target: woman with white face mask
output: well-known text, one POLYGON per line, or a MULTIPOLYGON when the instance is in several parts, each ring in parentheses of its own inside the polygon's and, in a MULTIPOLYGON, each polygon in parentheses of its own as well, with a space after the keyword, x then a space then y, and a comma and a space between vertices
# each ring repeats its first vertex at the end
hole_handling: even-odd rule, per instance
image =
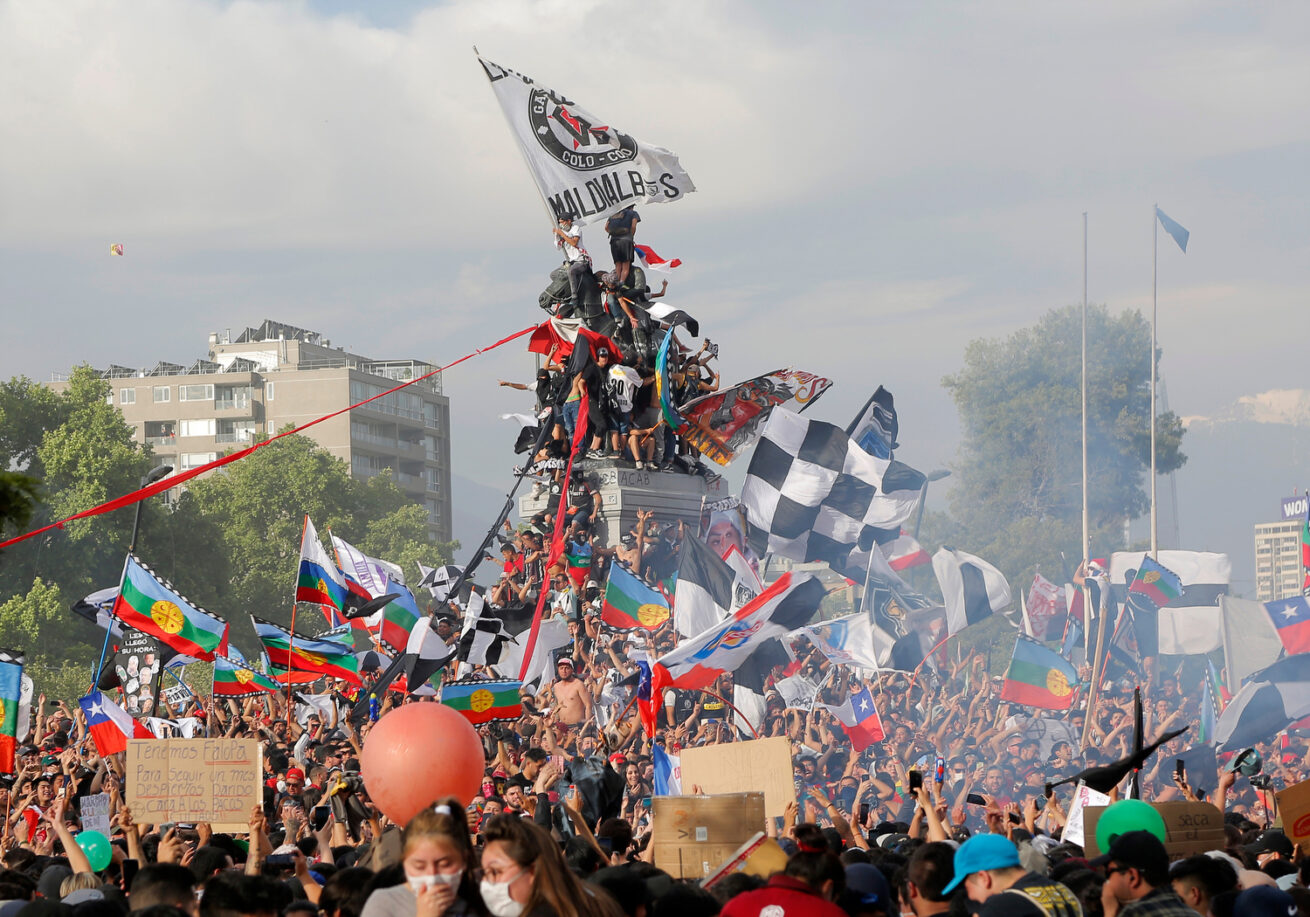
POLYGON ((405 880, 403 884, 375 890, 367 899, 361 917, 459 917, 486 913, 469 870, 475 863, 465 810, 455 798, 449 798, 415 816, 404 828, 401 864, 405 880))
POLYGON ((485 910, 494 917, 623 917, 623 913, 616 902, 599 887, 583 883, 568 869, 558 844, 542 828, 520 817, 502 815, 489 819, 483 833, 485 845, 482 852, 479 890, 485 910))

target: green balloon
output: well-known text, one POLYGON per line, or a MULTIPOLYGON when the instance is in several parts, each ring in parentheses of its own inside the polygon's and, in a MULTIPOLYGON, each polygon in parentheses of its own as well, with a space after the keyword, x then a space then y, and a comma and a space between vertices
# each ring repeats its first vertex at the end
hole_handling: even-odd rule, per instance
POLYGON ((1128 832, 1142 830, 1150 832, 1162 842, 1166 842, 1166 827, 1162 816, 1149 804, 1141 800, 1125 799, 1111 804, 1101 815, 1096 826, 1096 839, 1098 847, 1102 854, 1107 852, 1111 843, 1115 837, 1128 832))
POLYGON ((74 839, 85 854, 90 864, 92 871, 99 872, 103 870, 111 863, 112 853, 110 840, 101 832, 92 830, 81 831, 74 839))

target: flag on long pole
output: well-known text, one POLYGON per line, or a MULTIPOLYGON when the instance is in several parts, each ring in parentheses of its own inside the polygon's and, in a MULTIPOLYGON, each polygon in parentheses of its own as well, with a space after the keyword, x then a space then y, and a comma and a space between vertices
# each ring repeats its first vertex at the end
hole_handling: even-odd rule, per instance
POLYGON ((583 225, 600 221, 628 206, 676 201, 696 189, 673 152, 641 142, 592 114, 559 93, 527 77, 486 60, 478 57, 540 194, 556 220, 566 216, 583 225))

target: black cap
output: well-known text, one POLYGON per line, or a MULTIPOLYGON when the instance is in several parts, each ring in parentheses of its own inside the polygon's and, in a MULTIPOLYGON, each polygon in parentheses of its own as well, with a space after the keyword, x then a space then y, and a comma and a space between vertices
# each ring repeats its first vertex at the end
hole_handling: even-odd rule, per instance
POLYGON ((1244 848, 1252 854, 1276 853, 1288 858, 1294 854, 1294 845, 1282 830, 1270 829, 1259 834, 1253 842, 1244 848))
POLYGON ((1152 833, 1142 830, 1136 830, 1119 835, 1112 840, 1108 852, 1090 862, 1093 867, 1102 867, 1112 862, 1122 866, 1136 868, 1149 880, 1167 877, 1169 869, 1169 857, 1163 843, 1152 833))

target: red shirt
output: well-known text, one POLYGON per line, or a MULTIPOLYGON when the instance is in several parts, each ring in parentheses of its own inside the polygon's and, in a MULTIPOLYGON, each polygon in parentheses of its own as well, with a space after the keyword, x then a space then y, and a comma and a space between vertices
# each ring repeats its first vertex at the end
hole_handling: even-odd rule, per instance
POLYGON ((783 875, 776 875, 770 879, 765 888, 739 895, 728 902, 721 911, 721 917, 758 917, 768 908, 777 908, 770 912, 771 917, 847 917, 846 913, 836 905, 825 900, 801 880, 783 875))

